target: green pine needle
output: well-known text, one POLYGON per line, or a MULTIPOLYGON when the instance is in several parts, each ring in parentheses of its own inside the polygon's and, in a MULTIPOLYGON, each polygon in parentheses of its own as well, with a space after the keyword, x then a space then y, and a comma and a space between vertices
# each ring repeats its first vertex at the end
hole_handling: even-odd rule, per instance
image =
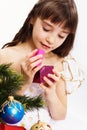
POLYGON ((4 64, 0 65, 0 107, 8 98, 8 96, 14 96, 15 99, 22 103, 26 111, 27 109, 31 110, 35 108, 36 108, 36 109, 44 106, 44 102, 41 95, 36 97, 30 98, 31 97, 21 96, 15 95, 18 90, 20 90, 22 85, 23 85, 25 80, 24 79, 23 75, 18 73, 19 72, 14 71, 10 68, 11 64, 4 64))
POLYGON ((10 95, 14 95, 17 91, 21 89, 21 87, 24 83, 24 80, 23 75, 20 74, 15 71, 14 71, 10 68, 11 64, 3 64, 1 65, 0 66, 0 106, 6 99, 7 101, 8 96, 10 95))
POLYGON ((45 103, 41 95, 35 97, 29 98, 31 97, 26 97, 25 95, 23 96, 19 96, 18 95, 14 96, 15 99, 21 102, 24 107, 25 111, 27 110, 31 110, 40 108, 44 106, 45 104, 45 103))

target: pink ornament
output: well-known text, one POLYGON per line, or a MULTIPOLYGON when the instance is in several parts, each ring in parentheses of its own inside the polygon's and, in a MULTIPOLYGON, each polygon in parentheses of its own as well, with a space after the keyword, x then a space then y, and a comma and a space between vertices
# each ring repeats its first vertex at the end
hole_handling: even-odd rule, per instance
MULTIPOLYGON (((43 56, 42 59, 43 59, 45 51, 44 53, 44 50, 40 49, 39 48, 34 56, 41 54, 43 56)), ((37 66, 41 65, 41 64, 40 62, 37 66)))
POLYGON ((52 68, 53 69, 55 67, 52 66, 44 66, 39 70, 41 71, 38 71, 35 75, 33 82, 38 83, 44 83, 45 81, 43 79, 44 76, 48 77, 51 81, 53 81, 53 79, 49 78, 48 75, 49 74, 53 74, 52 68))
POLYGON ((44 57, 44 52, 45 54, 44 50, 40 49, 39 48, 35 55, 42 54, 44 57))

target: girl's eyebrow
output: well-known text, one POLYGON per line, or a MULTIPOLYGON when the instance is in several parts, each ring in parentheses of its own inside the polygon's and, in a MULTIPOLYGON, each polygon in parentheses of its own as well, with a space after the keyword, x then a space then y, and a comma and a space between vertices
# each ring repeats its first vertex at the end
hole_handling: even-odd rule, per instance
POLYGON ((49 21, 43 20, 43 24, 44 23, 49 26, 52 27, 53 27, 53 23, 52 25, 49 21))
POLYGON ((71 32, 68 30, 63 30, 62 32, 67 34, 71 32))

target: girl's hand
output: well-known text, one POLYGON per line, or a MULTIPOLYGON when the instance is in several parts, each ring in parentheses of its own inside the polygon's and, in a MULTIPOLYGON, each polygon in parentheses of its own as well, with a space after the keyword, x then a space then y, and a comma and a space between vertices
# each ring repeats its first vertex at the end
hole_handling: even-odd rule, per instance
POLYGON ((22 73, 25 77, 29 85, 30 84, 31 84, 33 80, 34 76, 38 70, 39 71, 42 67, 43 54, 42 56, 41 54, 35 55, 37 51, 37 49, 36 49, 30 53, 24 60, 21 64, 21 71, 22 73))
POLYGON ((52 93, 56 94, 56 89, 58 82, 60 78, 60 76, 53 68, 53 73, 55 74, 48 74, 48 77, 52 79, 52 81, 46 77, 44 75, 44 79, 45 83, 41 83, 40 85, 44 90, 45 96, 48 97, 52 97, 50 96, 54 94, 52 93))

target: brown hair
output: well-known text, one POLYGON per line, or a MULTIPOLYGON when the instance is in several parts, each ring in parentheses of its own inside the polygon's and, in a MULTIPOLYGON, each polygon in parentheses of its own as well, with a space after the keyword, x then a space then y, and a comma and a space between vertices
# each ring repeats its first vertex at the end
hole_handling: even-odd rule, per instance
POLYGON ((3 46, 3 48, 5 47, 14 46, 18 44, 20 42, 22 43, 27 41, 32 35, 32 30, 33 28, 30 22, 31 18, 35 18, 39 17, 43 19, 50 19, 51 21, 52 22, 56 24, 59 23, 64 23, 64 28, 66 28, 70 30, 70 32, 68 36, 64 42, 61 46, 54 50, 53 49, 53 53, 54 53, 60 56, 60 57, 64 57, 68 55, 68 54, 72 48, 74 43, 75 35, 78 22, 78 15, 76 5, 74 1, 75 0, 39 0, 35 5, 29 14, 20 30, 19 31, 15 36, 13 40, 11 41, 13 42, 8 43, 3 46))

